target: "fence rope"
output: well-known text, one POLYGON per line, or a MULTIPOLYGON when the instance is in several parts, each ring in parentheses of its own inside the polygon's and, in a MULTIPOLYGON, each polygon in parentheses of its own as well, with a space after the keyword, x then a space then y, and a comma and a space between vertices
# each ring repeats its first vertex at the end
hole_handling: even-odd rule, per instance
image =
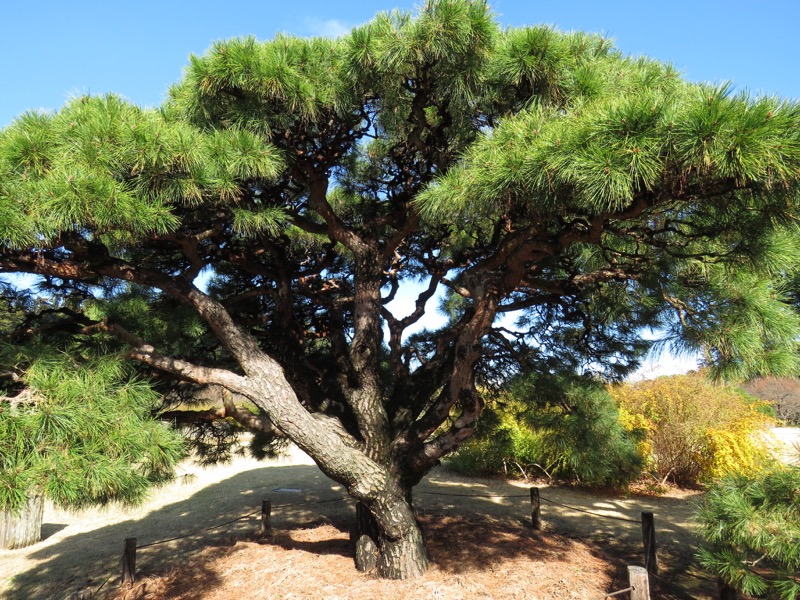
POLYGON ((137 545, 137 549, 141 549, 163 544, 170 542, 195 536, 197 534, 209 531, 252 517, 261 512, 260 509, 240 517, 221 523, 195 531, 191 533, 141 545, 137 545))
POLYGON ((529 494, 513 495, 489 494, 467 494, 447 493, 441 492, 421 491, 417 491, 413 493, 451 497, 467 497, 490 498, 529 498, 529 494))
MULTIPOLYGON (((89 595, 89 598, 95 598, 99 593, 111 579, 115 576, 113 572, 103 581, 103 583, 89 595)), ((82 596, 82 592, 89 590, 91 588, 82 588, 78 591, 74 592, 67 597, 68 599, 79 596, 82 596)), ((121 560, 119 561, 115 561, 115 565, 121 565, 121 560)), ((108 570, 112 570, 111 568, 108 570)))
MULTIPOLYGON (((205 532, 214 530, 255 516, 261 513, 261 508, 242 516, 215 525, 200 529, 190 533, 136 546, 137 549, 142 549, 192 537, 205 532)), ((415 493, 427 495, 449 497, 498 498, 530 498, 529 494, 481 494, 451 493, 419 490, 415 493)), ((562 503, 540 495, 540 499, 551 504, 575 511, 602 518, 632 523, 641 524, 641 520, 606 515, 562 503)), ((322 500, 313 500, 296 503, 286 503, 272 506, 271 508, 284 508, 316 505, 351 500, 350 495, 344 495, 339 497, 322 500)), ((632 586, 627 588, 606 594, 603 599, 612 598, 634 590, 632 586)), ((94 591, 93 596, 98 594, 113 576, 112 574, 94 591)), ((685 574, 696 579, 713 582, 713 580, 702 576, 687 572, 685 574)), ((648 574, 658 579, 663 579, 653 572, 648 574)))
MULTIPOLYGON (((260 513, 260 509, 242 516, 186 534, 152 542, 147 544, 137 545, 137 549, 142 549, 184 539, 234 523, 254 516, 260 513)), ((529 494, 464 494, 426 491, 419 491, 418 494, 449 497, 499 498, 528 498, 529 494)), ((540 495, 540 499, 551 504, 563 507, 571 510, 588 514, 601 518, 626 522, 641 524, 641 520, 637 520, 606 515, 561 503, 540 495)), ((281 508, 305 506, 336 502, 350 499, 349 495, 330 499, 275 505, 271 508, 281 508)))
POLYGON ((314 501, 309 501, 298 503, 289 503, 277 505, 273 505, 272 508, 279 508, 294 507, 312 505, 329 503, 341 501, 350 499, 350 496, 342 496, 336 498, 314 501))
POLYGON ((604 515, 599 513, 576 507, 560 503, 540 495, 541 499, 549 503, 576 511, 607 519, 620 521, 641 524, 642 520, 631 519, 623 517, 619 517, 608 515, 604 515))
MULTIPOLYGON (((716 584, 718 580, 698 574, 696 574, 685 570, 681 572, 681 575, 689 577, 697 580, 715 584, 716 584)), ((657 573, 648 573, 649 577, 656 579, 668 584, 677 585, 672 580, 667 578, 664 576, 657 573)))
MULTIPOLYGON (((544 496, 540 495, 540 499, 554 505, 560 506, 574 511, 581 512, 602 518, 627 522, 641 524, 641 520, 632 519, 621 517, 610 516, 568 505, 552 500, 544 496)), ((494 494, 462 494, 422 491, 416 493, 438 496, 458 497, 493 498, 530 498, 529 494, 512 494, 508 495, 494 494)))
POLYGON ((96 596, 103 588, 114 576, 115 575, 111 574, 105 580, 97 589, 93 592, 92 597, 96 596))
MULTIPOLYGON (((707 577, 689 572, 687 571, 688 572, 684 572, 684 574, 695 579, 715 584, 717 583, 717 580, 713 579, 714 578, 707 577)), ((660 578, 657 574, 656 577, 660 578)))
MULTIPOLYGON (((261 513, 261 508, 252 512, 237 518, 233 519, 183 535, 152 542, 147 544, 137 545, 137 549, 141 549, 163 544, 170 542, 188 538, 199 534, 226 526, 231 524, 254 516, 261 513)), ((336 498, 316 501, 310 501, 298 503, 290 503, 272 506, 272 508, 278 508, 293 507, 320 504, 335 502, 344 500, 348 498, 348 495, 336 498)))
POLYGON ((613 597, 635 590, 635 586, 632 586, 618 591, 606 594, 603 599, 604 600, 608 598, 613 597))

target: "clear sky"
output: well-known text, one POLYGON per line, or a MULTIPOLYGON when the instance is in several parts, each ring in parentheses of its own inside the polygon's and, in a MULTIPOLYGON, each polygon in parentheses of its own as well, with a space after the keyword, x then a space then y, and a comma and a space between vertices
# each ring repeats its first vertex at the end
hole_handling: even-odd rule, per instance
MULTIPOLYGON (((213 40, 251 34, 267 40, 279 31, 299 35, 339 35, 386 9, 411 10, 423 0, 326 1, 248 0, 140 0, 133 2, 86 0, 0 0, 0 128, 28 109, 58 109, 70 96, 115 92, 142 106, 156 106, 164 99, 169 85, 179 79, 190 53, 203 54, 213 40)), ((691 81, 732 82, 736 89, 800 99, 800 0, 649 0, 495 0, 492 5, 503 27, 546 23, 562 30, 584 30, 611 36, 623 53, 648 56, 674 64, 691 81)), ((667 354, 652 361, 650 375, 685 369, 688 363, 677 363, 667 354)))
MULTIPOLYGON (((371 2, 316 0, 224 0, 140 0, 133 2, 82 0, 0 0, 0 128, 26 109, 57 109, 71 96, 86 93, 118 92, 137 104, 153 106, 162 102, 169 84, 179 79, 189 53, 202 53, 216 39, 251 34, 265 40, 282 31, 300 35, 336 35, 371 18, 377 11, 395 9, 410 10, 422 0, 375 0, 371 2)), ((800 99, 800 44, 800 2, 796 0, 661 0, 557 0, 496 0, 492 5, 503 26, 547 23, 564 30, 584 30, 606 34, 615 39, 618 47, 627 54, 646 55, 672 63, 693 81, 732 81, 737 88, 800 99)))

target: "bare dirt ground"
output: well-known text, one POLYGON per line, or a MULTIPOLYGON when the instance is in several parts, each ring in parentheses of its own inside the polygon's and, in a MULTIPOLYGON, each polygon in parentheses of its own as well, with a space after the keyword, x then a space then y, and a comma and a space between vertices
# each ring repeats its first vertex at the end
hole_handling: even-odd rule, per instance
POLYGON ((42 542, 23 550, 0 550, 0 597, 12 600, 63 599, 84 589, 84 598, 241 600, 271 598, 300 599, 434 598, 440 600, 483 598, 572 599, 601 600, 606 593, 627 587, 626 564, 643 564, 641 511, 654 512, 661 574, 650 582, 656 598, 710 598, 716 586, 690 565, 698 542, 691 517, 700 492, 675 491, 664 496, 616 496, 540 484, 544 530, 535 532, 530 525, 529 482, 463 477, 444 468, 435 469, 415 491, 415 501, 436 567, 423 577, 409 582, 388 582, 358 572, 353 565, 348 531, 354 508, 341 487, 326 478, 306 455, 296 452, 286 459, 265 463, 244 459, 206 469, 187 463, 176 481, 156 491, 149 502, 133 510, 116 506, 70 513, 46 507, 42 542), (125 538, 137 537, 137 583, 131 588, 120 588, 121 558, 125 538), (260 504, 265 498, 272 502, 272 535, 258 539, 260 504))

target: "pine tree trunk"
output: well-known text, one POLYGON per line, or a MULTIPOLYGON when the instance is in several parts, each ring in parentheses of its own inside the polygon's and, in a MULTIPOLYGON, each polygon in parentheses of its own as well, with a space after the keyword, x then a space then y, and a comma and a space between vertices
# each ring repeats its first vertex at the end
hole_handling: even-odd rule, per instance
POLYGON ((414 528, 407 535, 399 539, 393 540, 381 538, 381 551, 378 558, 377 571, 381 577, 392 579, 408 579, 423 575, 428 569, 431 563, 422 531, 415 521, 414 528))
POLYGON ((431 565, 423 533, 414 515, 411 505, 404 499, 377 502, 370 510, 362 503, 357 504, 356 563, 359 570, 368 571, 375 569, 378 576, 391 579, 407 579, 419 576, 425 573, 431 565))
POLYGON ((0 511, 0 549, 14 549, 29 546, 41 540, 41 533, 44 503, 42 496, 31 496, 28 500, 27 505, 18 513, 0 511))

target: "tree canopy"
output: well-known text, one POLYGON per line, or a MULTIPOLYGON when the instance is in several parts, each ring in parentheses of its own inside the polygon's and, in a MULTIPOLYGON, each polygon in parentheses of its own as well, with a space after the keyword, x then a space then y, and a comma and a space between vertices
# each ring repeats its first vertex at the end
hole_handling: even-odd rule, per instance
MULTIPOLYGON (((794 372, 798 318, 777 283, 795 271, 800 117, 795 101, 733 93, 731 86, 690 84, 667 64, 622 55, 604 37, 538 26, 502 29, 485 1, 431 0, 415 14, 385 13, 339 39, 279 37, 263 42, 250 37, 217 42, 203 56, 192 56, 184 76, 159 109, 142 109, 113 95, 76 98, 55 114, 26 113, 0 133, 0 273, 33 273, 43 277, 38 292, 51 300, 45 330, 31 313, 14 340, 58 331, 124 353, 172 390, 201 385, 222 387, 226 415, 268 436, 289 438, 314 458, 326 474, 345 485, 374 523, 359 540, 362 566, 374 555, 380 574, 403 578, 423 572, 429 562, 407 495, 425 473, 472 434, 483 407, 479 386, 497 386, 518 372, 568 373, 619 378, 634 368, 648 346, 642 331, 659 327, 683 347, 702 351, 719 376, 794 372), (449 317, 445 326, 418 330, 437 304, 449 317), (398 314, 391 302, 406 290, 416 299, 410 313, 398 314), (501 326, 504 314, 517 316, 515 327, 501 326), (257 415, 241 408, 245 400, 257 408, 257 415)), ((7 301, 21 307, 24 290, 6 293, 7 301)))

